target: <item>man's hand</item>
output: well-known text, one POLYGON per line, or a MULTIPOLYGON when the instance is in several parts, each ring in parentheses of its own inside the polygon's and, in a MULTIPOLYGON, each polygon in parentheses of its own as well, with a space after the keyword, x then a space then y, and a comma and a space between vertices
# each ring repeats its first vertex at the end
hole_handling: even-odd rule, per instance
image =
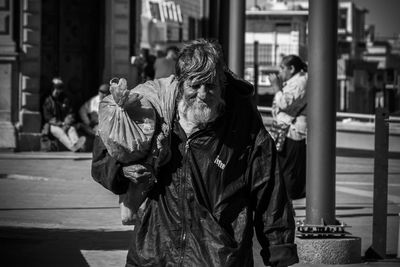
POLYGON ((65 118, 64 120, 64 124, 68 126, 70 126, 74 123, 75 119, 74 121, 74 116, 72 114, 68 114, 65 118))
POLYGON ((278 92, 281 88, 281 82, 277 74, 273 73, 270 73, 268 77, 271 84, 272 89, 273 87, 274 93, 278 92))
POLYGON ((49 124, 52 125, 61 127, 63 126, 63 122, 61 121, 59 121, 54 117, 49 120, 49 124))
POLYGON ((126 166, 122 168, 124 176, 136 184, 141 183, 145 183, 147 182, 154 183, 153 178, 152 180, 153 174, 151 168, 139 164, 136 164, 132 165, 126 166))

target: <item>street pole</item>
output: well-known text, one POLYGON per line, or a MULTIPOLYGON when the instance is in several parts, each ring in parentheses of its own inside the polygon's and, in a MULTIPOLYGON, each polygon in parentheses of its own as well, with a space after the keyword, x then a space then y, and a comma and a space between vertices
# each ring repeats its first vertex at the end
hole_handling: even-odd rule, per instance
POLYGON ((256 105, 258 105, 258 88, 259 70, 259 62, 258 55, 259 47, 259 43, 258 41, 254 41, 254 55, 253 59, 254 63, 253 69, 254 67, 254 97, 256 105))
POLYGON ((208 38, 217 39, 218 39, 220 32, 219 34, 220 14, 220 4, 221 6, 220 0, 210 0, 209 3, 209 14, 208 33, 209 34, 208 38))
POLYGON ((386 258, 387 224, 387 214, 388 192, 388 155, 389 133, 389 125, 388 121, 389 117, 387 106, 376 108, 375 121, 375 141, 374 172, 373 211, 372 243, 372 244, 366 252, 365 255, 367 258, 380 259, 386 258))
POLYGON ((300 262, 314 264, 342 264, 359 263, 361 259, 361 238, 350 236, 345 230, 346 224, 340 224, 335 218, 336 129, 337 51, 337 28, 338 0, 309 0, 309 44, 308 48, 309 60, 309 75, 307 97, 308 104, 307 109, 307 119, 308 123, 307 140, 306 215, 306 222, 297 226, 297 237, 296 241, 300 262))
POLYGON ((309 0, 309 69, 308 110, 307 165, 306 199, 307 197, 306 216, 306 224, 311 225, 333 225, 337 224, 335 217, 335 184, 336 136, 336 112, 337 54, 336 50, 337 40, 337 26, 338 0, 309 0))
POLYGON ((244 46, 245 40, 244 36, 245 32, 245 1, 235 0, 230 0, 229 5, 229 50, 228 65, 230 69, 240 77, 244 77, 244 46))

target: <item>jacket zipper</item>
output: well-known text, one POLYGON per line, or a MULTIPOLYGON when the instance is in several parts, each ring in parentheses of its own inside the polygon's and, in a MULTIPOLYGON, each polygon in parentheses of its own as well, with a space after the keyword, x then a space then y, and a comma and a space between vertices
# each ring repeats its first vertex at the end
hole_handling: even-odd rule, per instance
POLYGON ((185 253, 186 231, 185 210, 186 190, 186 181, 184 177, 186 177, 187 171, 187 163, 188 159, 187 158, 187 154, 189 147, 191 139, 190 138, 186 140, 185 147, 185 170, 182 175, 180 180, 182 188, 181 199, 181 211, 183 215, 182 218, 182 225, 181 238, 180 236, 181 241, 181 245, 179 262, 179 266, 183 266, 183 264, 185 253))

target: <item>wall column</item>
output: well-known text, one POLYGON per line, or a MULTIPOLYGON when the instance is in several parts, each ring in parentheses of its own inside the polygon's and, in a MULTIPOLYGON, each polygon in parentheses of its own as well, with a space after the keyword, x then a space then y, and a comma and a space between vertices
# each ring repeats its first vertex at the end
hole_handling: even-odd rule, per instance
POLYGON ((106 81, 113 77, 123 77, 128 78, 130 74, 130 27, 135 27, 135 25, 130 25, 130 4, 134 4, 134 1, 124 0, 106 0, 106 10, 105 8, 106 15, 105 17, 106 21, 105 28, 106 32, 105 49, 105 68, 103 72, 103 80, 106 81))
POLYGON ((0 143, 0 149, 15 149, 16 145, 15 130, 12 113, 13 109, 13 90, 15 87, 15 80, 16 52, 16 47, 13 34, 13 20, 14 2, 11 0, 0 1, 0 136, 1 134, 0 143))
POLYGON ((21 34, 20 43, 21 50, 20 57, 20 72, 19 76, 20 96, 20 106, 18 132, 18 149, 24 151, 34 151, 40 149, 41 124, 40 101, 40 85, 41 63, 41 24, 42 0, 21 0, 20 13, 21 17, 20 36, 21 34))

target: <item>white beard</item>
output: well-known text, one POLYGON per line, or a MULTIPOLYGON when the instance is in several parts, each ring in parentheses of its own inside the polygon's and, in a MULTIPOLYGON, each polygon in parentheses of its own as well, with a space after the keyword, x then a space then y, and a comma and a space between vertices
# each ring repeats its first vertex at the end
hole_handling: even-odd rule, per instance
POLYGON ((183 98, 179 101, 178 108, 179 114, 184 117, 184 119, 188 121, 188 123, 201 127, 201 126, 213 121, 218 117, 219 113, 219 104, 224 102, 217 101, 211 106, 204 102, 198 99, 194 99, 193 101, 189 101, 183 98))
POLYGON ((217 119, 220 114, 220 107, 225 105, 224 99, 219 98, 214 102, 210 105, 198 99, 191 100, 187 100, 183 98, 179 101, 178 106, 178 110, 180 118, 180 123, 182 127, 188 136, 193 133, 205 127, 207 123, 209 123, 217 119))

